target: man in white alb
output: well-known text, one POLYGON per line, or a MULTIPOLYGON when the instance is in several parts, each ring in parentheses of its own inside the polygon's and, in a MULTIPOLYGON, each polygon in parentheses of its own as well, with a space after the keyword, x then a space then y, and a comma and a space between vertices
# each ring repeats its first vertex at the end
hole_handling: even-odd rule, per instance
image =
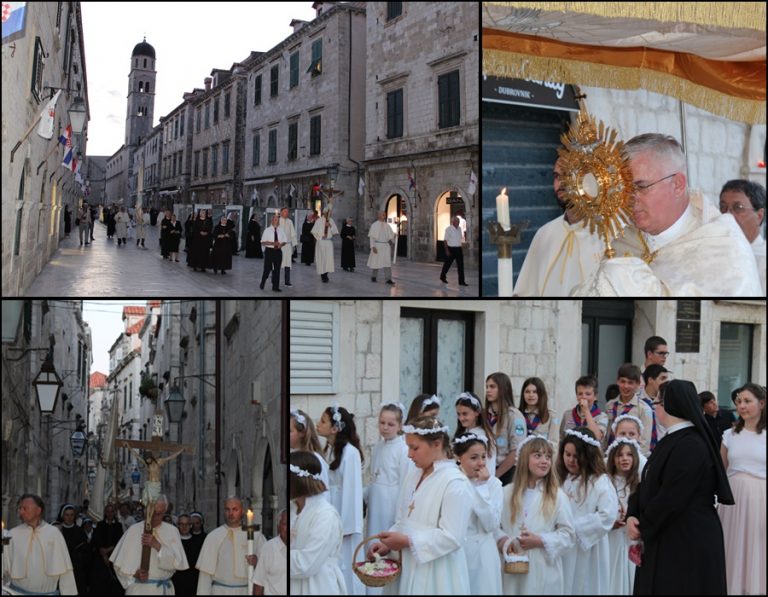
POLYGON ((330 208, 326 207, 323 211, 321 217, 317 218, 312 229, 312 234, 316 240, 315 256, 316 270, 324 283, 329 282, 328 273, 334 273, 334 250, 332 241, 332 237, 339 234, 338 228, 330 215, 330 208))
POLYGON ((612 242, 617 257, 610 259, 604 258, 594 276, 572 292, 573 296, 761 296, 761 286, 754 255, 744 235, 731 214, 721 214, 713 203, 704 200, 700 193, 690 193, 687 187, 686 163, 681 144, 672 136, 650 133, 631 138, 624 147, 637 191, 633 207, 634 226, 625 227, 623 236, 612 242), (648 253, 639 240, 640 233, 648 247, 648 253))
POLYGON ((561 184, 562 163, 559 157, 553 168, 553 188, 558 203, 564 211, 563 215, 543 225, 535 234, 517 279, 513 294, 519 296, 568 296, 573 287, 586 281, 598 267, 603 251, 603 244, 598 235, 592 235, 573 209, 568 207, 561 184))
POLYGON ((43 521, 44 503, 39 496, 31 494, 23 494, 18 503, 18 513, 22 523, 8 532, 11 539, 9 546, 3 549, 11 555, 3 554, 3 568, 2 573, 4 588, 6 579, 9 579, 9 594, 46 595, 60 594, 65 595, 77 595, 77 589, 70 557, 64 537, 59 529, 43 521))
POLYGON ((766 239, 761 233, 761 229, 764 219, 766 196, 765 188, 759 184, 748 180, 737 179, 726 182, 721 191, 719 206, 721 213, 731 213, 739 225, 751 246, 756 260, 762 288, 762 297, 766 292, 766 239))
POLYGON ((266 541, 263 535, 257 531, 254 535, 254 555, 249 555, 247 549, 248 545, 247 532, 242 529, 243 505, 238 497, 230 497, 224 500, 224 507, 226 523, 210 532, 206 537, 197 561, 197 567, 200 572, 197 589, 197 595, 248 595, 250 592, 248 564, 256 565, 257 557, 266 541))
POLYGON ((289 212, 288 208, 282 208, 279 223, 280 228, 283 230, 286 238, 286 243, 281 247, 282 255, 281 268, 285 270, 285 286, 291 286, 290 275, 293 251, 297 244, 297 236, 296 229, 293 222, 289 217, 289 212))
POLYGON ((161 494, 155 503, 151 520, 152 534, 144 533, 144 521, 133 524, 121 538, 109 559, 113 563, 115 572, 127 595, 174 595, 174 588, 170 577, 178 570, 184 570, 189 567, 178 530, 175 526, 162 521, 168 506, 168 499, 161 494), (142 548, 146 545, 151 546, 148 570, 140 570, 142 548))
POLYGON ((382 211, 378 213, 378 220, 371 225, 368 236, 370 240, 370 253, 367 264, 372 270, 371 282, 376 282, 378 269, 384 269, 386 284, 392 285, 396 284, 391 280, 391 252, 390 245, 395 239, 395 235, 390 226, 386 221, 386 212, 382 211))

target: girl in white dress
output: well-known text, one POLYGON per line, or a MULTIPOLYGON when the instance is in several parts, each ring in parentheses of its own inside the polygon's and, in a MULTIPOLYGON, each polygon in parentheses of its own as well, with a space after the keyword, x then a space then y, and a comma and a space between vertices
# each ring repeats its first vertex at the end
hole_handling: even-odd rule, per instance
POLYGON ((438 419, 441 400, 437 395, 421 394, 413 399, 406 418, 406 423, 410 423, 414 419, 420 416, 430 416, 438 419))
POLYGON ((607 471, 617 493, 619 501, 619 515, 614 523, 613 528, 609 533, 609 543, 610 561, 608 594, 619 595, 629 595, 633 593, 635 570, 636 566, 628 557, 629 548, 631 544, 626 529, 626 514, 629 495, 636 490, 640 480, 639 463, 641 452, 640 444, 636 440, 623 437, 617 437, 607 450, 607 471))
POLYGON ((461 470, 471 482, 474 489, 468 531, 464 546, 470 577, 471 595, 501 595, 501 573, 499 558, 495 543, 494 534, 499 528, 502 505, 503 488, 498 478, 491 475, 487 466, 486 451, 487 437, 473 432, 466 432, 457 437, 453 444, 453 450, 461 470))
POLYGON ((545 437, 552 443, 556 454, 559 440, 559 434, 560 420, 555 411, 548 407, 548 395, 543 381, 537 377, 532 377, 523 381, 519 405, 519 409, 525 416, 528 435, 537 434, 545 437))
MULTIPOLYGON (((321 465, 321 479, 327 488, 329 487, 329 479, 328 474, 329 468, 328 464, 322 454, 322 449, 312 419, 304 412, 298 409, 292 409, 290 412, 290 430, 289 439, 291 452, 298 450, 311 452, 315 454, 321 465)), ((325 499, 330 501, 330 491, 327 489, 322 494, 325 499)))
MULTIPOLYGON (((399 401, 383 404, 379 414, 379 432, 382 438, 374 447, 371 462, 371 483, 365 490, 368 507, 366 536, 372 536, 389 529, 395 522, 395 510, 400 487, 409 469, 408 449, 401 431, 406 408, 399 401)), ((381 595, 382 588, 366 587, 366 595, 381 595)))
POLYGON ((463 392, 456 398, 455 405, 457 416, 457 425, 454 439, 461 435, 466 431, 475 433, 484 436, 487 440, 487 466, 489 470, 496 472, 496 448, 493 430, 488 423, 484 415, 481 401, 473 392, 463 392))
POLYGON ((532 434, 524 440, 519 449, 518 464, 513 483, 504 487, 501 529, 496 532, 497 546, 501 554, 526 555, 529 560, 529 572, 520 574, 503 574, 504 595, 530 595, 541 594, 560 595, 570 588, 570 579, 563 576, 562 555, 574 547, 574 523, 568 498, 559 487, 552 463, 554 452, 552 444, 543 437, 532 434))
POLYGON ((389 532, 380 533, 380 541, 372 545, 367 554, 369 561, 378 553, 385 556, 391 550, 400 550, 402 559, 402 571, 399 578, 385 587, 385 594, 398 595, 468 595, 470 591, 469 574, 463 547, 467 531, 470 511, 467 506, 473 499, 471 484, 452 459, 448 429, 433 417, 418 417, 404 427, 410 457, 416 467, 407 476, 398 497, 397 520, 389 532))
POLYGON ((766 388, 753 383, 747 383, 735 392, 733 399, 739 417, 733 427, 724 432, 720 452, 735 499, 735 505, 720 504, 718 511, 722 523, 725 546, 726 570, 728 593, 732 595, 751 594, 766 594, 766 388))
POLYGON ((352 570, 352 557, 355 549, 362 539, 363 521, 362 452, 353 417, 345 408, 334 405, 325 409, 317 426, 318 433, 327 439, 326 458, 329 463, 329 475, 331 504, 338 510, 342 521, 344 537, 341 550, 340 566, 345 578, 349 594, 365 595, 365 587, 352 570))
POLYGON ((558 475, 562 480, 562 488, 570 500, 573 513, 577 546, 563 556, 563 575, 567 579, 569 594, 597 595, 607 594, 610 561, 608 542, 608 535, 618 515, 618 495, 606 473, 605 465, 599 442, 588 428, 566 429, 559 447, 557 469, 558 475))
MULTIPOLYGON (((633 440, 640 444, 643 427, 642 421, 637 417, 627 414, 617 416, 613 422, 611 427, 615 438, 625 438, 633 440)), ((642 474, 643 470, 647 462, 647 458, 640 452, 638 455, 638 479, 642 474)))
POLYGON ((512 386, 509 376, 501 372, 497 372, 489 375, 486 379, 486 400, 484 414, 486 421, 494 433, 497 452, 496 456, 497 464, 495 474, 502 482, 502 486, 510 483, 513 478, 517 446, 526 438, 526 425, 524 416, 514 405, 512 386))
POLYGON ((342 573, 338 565, 338 560, 342 539, 342 525, 338 512, 320 495, 327 489, 320 479, 320 465, 312 452, 296 451, 290 454, 289 488, 293 523, 290 530, 290 591, 292 595, 346 595, 347 591, 342 573))

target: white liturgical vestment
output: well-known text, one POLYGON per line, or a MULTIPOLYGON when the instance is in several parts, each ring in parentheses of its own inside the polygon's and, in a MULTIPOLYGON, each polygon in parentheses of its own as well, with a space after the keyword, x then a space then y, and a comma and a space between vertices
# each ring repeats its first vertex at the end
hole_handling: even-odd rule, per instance
POLYGON ((469 573, 464 548, 473 499, 473 489, 469 481, 452 459, 434 462, 434 471, 419 483, 423 473, 422 469, 414 468, 405 479, 398 498, 397 523, 389 530, 406 534, 409 538, 410 547, 401 551, 402 571, 399 578, 384 588, 384 595, 470 595, 469 573))
POLYGON ((395 236, 390 225, 386 222, 376 221, 371 226, 368 234, 370 241, 370 252, 367 264, 368 267, 374 270, 391 266, 391 249, 390 242, 394 241, 395 236), (377 252, 372 252, 375 247, 377 252))
POLYGON ((759 232, 758 235, 751 244, 752 249, 755 257, 762 289, 761 297, 766 295, 766 240, 759 232))
POLYGON ((592 235, 583 222, 568 224, 564 214, 543 226, 536 232, 518 277, 513 294, 520 296, 568 296, 572 288, 588 280, 598 267, 604 250, 603 244, 598 235, 592 235))
POLYGON ((332 236, 340 234, 333 219, 328 217, 328 225, 327 236, 325 231, 326 217, 322 216, 316 220, 312 230, 312 234, 317 241, 315 251, 316 272, 319 274, 334 273, 334 258, 332 236))
POLYGON ((697 193, 689 193, 690 202, 685 212, 670 228, 655 236, 642 233, 653 255, 650 265, 642 259, 643 249, 636 229, 631 226, 624 229, 624 236, 611 243, 617 254, 614 259, 604 259, 593 277, 573 291, 572 296, 675 296, 679 297, 698 296, 761 296, 760 280, 754 255, 749 243, 731 214, 720 214, 718 208, 697 193))
POLYGON ((163 522, 157 527, 153 528, 153 535, 161 544, 160 551, 150 548, 149 581, 144 583, 138 581, 134 575, 140 567, 142 550, 141 539, 144 529, 144 521, 131 526, 121 538, 110 557, 119 581, 126 590, 126 595, 175 595, 170 577, 178 570, 184 570, 189 568, 178 529, 170 524, 163 522))
POLYGON ((254 570, 251 580, 252 584, 258 584, 264 588, 264 595, 287 595, 287 546, 279 536, 275 536, 264 544, 260 552, 258 563, 254 570))
POLYGON ((4 548, 10 555, 3 557, 3 577, 8 571, 5 566, 10 566, 10 580, 12 586, 32 594, 51 594, 58 588, 61 595, 78 595, 71 561, 65 540, 59 529, 41 520, 38 526, 34 528, 24 523, 13 528, 8 533, 11 538, 9 546, 4 548))
MULTIPOLYGON (((247 595, 251 593, 249 589, 249 572, 246 557, 248 553, 247 546, 247 532, 238 527, 230 528, 225 524, 208 533, 201 549, 196 566, 199 572, 197 595, 247 595)), ((259 532, 254 532, 254 554, 259 556, 262 548, 266 541, 263 535, 259 532)))

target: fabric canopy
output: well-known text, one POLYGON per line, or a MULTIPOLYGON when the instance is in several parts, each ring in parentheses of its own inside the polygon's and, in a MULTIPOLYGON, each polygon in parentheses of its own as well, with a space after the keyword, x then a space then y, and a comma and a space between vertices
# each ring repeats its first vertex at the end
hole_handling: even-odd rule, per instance
POLYGON ((765 3, 675 3, 485 2, 483 6, 483 72, 489 75, 624 89, 646 89, 674 97, 730 119, 765 124, 766 67, 765 62, 765 3))

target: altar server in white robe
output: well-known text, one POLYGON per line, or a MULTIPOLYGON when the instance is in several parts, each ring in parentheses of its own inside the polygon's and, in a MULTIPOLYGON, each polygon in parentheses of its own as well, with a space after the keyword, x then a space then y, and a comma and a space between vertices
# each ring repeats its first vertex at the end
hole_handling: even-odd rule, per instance
POLYGON ((347 595, 347 590, 344 577, 339 567, 340 552, 343 534, 341 518, 335 508, 320 496, 326 489, 320 478, 320 464, 311 452, 295 451, 290 454, 289 479, 289 489, 291 501, 290 554, 289 570, 291 595, 347 595))
POLYGON ((132 525, 121 538, 110 557, 115 572, 127 595, 174 595, 174 587, 170 579, 176 570, 184 570, 189 567, 178 529, 162 520, 167 508, 167 498, 162 494, 157 500, 151 521, 152 534, 144 534, 144 521, 132 525), (142 545, 151 545, 149 571, 140 570, 142 545))
POLYGON ((78 595, 70 556, 63 536, 59 529, 43 521, 44 503, 39 496, 31 494, 23 494, 18 503, 18 514, 23 523, 8 531, 8 535, 11 539, 9 546, 4 547, 2 575, 4 579, 10 578, 9 585, 3 585, 11 590, 11 594, 48 595, 78 595))
POLYGON ((462 434, 454 439, 453 450, 461 470, 471 482, 474 490, 471 502, 466 505, 471 511, 464 547, 470 578, 471 595, 502 595, 502 587, 500 562, 494 535, 499 528, 502 506, 502 498, 503 488, 500 480, 489 472, 487 461, 487 436, 470 431, 462 434))
POLYGON ((563 479, 562 488, 571 503, 577 545, 563 556, 564 577, 567 581, 569 593, 585 595, 599 595, 608 593, 608 573, 610 562, 608 535, 619 514, 617 493, 607 475, 603 456, 598 441, 589 429, 583 428, 577 430, 568 429, 560 443, 557 467, 559 477, 563 479))
POLYGON ((334 273, 334 250, 332 240, 332 236, 340 234, 334 221, 330 216, 330 209, 326 206, 321 217, 317 218, 311 232, 316 240, 315 252, 316 272, 321 275, 322 282, 329 282, 328 273, 334 273))
POLYGON ((391 252, 390 243, 395 242, 395 235, 389 223, 386 222, 386 212, 380 211, 378 214, 378 220, 372 224, 369 230, 370 253, 367 264, 372 271, 372 281, 375 282, 377 277, 377 273, 379 269, 384 269, 386 283, 393 285, 391 274, 391 252))
POLYGON ((416 467, 407 477, 400 490, 395 525, 387 532, 380 534, 380 541, 373 544, 368 551, 368 559, 373 560, 375 552, 385 556, 392 550, 401 551, 402 571, 399 578, 385 587, 384 595, 466 595, 470 593, 469 574, 463 545, 466 539, 470 510, 467 506, 472 500, 472 488, 466 476, 460 472, 451 456, 449 429, 433 417, 419 416, 403 427, 410 456, 416 467))
MULTIPOLYGON (((313 452, 317 457, 321 465, 321 479, 327 488, 330 486, 329 477, 329 466, 323 455, 322 450, 314 424, 310 416, 300 409, 291 409, 290 414, 290 430, 289 439, 291 452, 297 450, 313 452)), ((330 502, 330 491, 327 489, 322 494, 324 498, 330 502)))
POLYGON ((224 500, 225 523, 207 534, 199 555, 196 566, 199 571, 197 595, 250 595, 249 575, 248 564, 256 565, 257 559, 266 540, 261 532, 254 532, 253 554, 249 554, 247 532, 241 529, 244 511, 242 501, 236 497, 230 497, 224 500))
POLYGON ((296 229, 294 223, 289 217, 289 212, 288 208, 282 208, 279 221, 279 228, 283 230, 287 240, 285 244, 281 246, 282 255, 281 266, 285 271, 285 286, 291 286, 290 275, 293 251, 297 245, 298 239, 296 229))
POLYGON ((755 257, 739 226, 730 214, 721 214, 714 202, 706 201, 699 192, 690 192, 687 185, 685 156, 679 143, 673 137, 659 134, 643 134, 629 140, 624 147, 636 189, 633 206, 633 225, 624 229, 623 236, 611 243, 617 257, 610 259, 604 258, 593 277, 574 289, 572 296, 761 296, 761 287, 755 257), (648 252, 640 241, 639 234, 646 241, 648 252))
POLYGON ((278 535, 266 542, 262 548, 255 568, 251 577, 251 582, 254 586, 254 595, 287 595, 287 551, 288 535, 287 512, 284 508, 278 515, 278 535))
MULTIPOLYGON (((395 522, 395 512, 399 490, 410 468, 411 462, 408 458, 408 449, 401 431, 405 416, 405 406, 398 401, 382 404, 379 415, 379 431, 382 439, 374 446, 371 461, 371 483, 364 490, 365 500, 368 506, 366 536, 372 536, 389 529, 395 522)), ((374 587, 366 587, 366 595, 380 595, 383 589, 374 587)))
POLYGON ((365 587, 352 570, 352 558, 354 550, 362 540, 363 520, 362 452, 353 416, 343 407, 333 406, 326 408, 317 425, 317 432, 327 440, 327 458, 330 464, 329 474, 331 503, 338 511, 342 520, 344 539, 342 544, 340 566, 344 575, 349 594, 365 595, 365 587))
POLYGON ((636 440, 622 437, 618 437, 607 449, 607 471, 617 493, 619 502, 619 515, 609 533, 610 568, 608 576, 609 584, 607 593, 614 595, 629 595, 633 593, 635 570, 636 566, 628 557, 629 548, 631 543, 626 530, 626 515, 629 496, 635 491, 640 481, 640 471, 639 467, 641 448, 636 440))
POLYGON ((510 555, 527 556, 529 560, 529 572, 522 574, 503 574, 504 595, 533 595, 540 594, 561 595, 570 590, 569 579, 563 576, 562 556, 568 551, 573 549, 575 538, 574 523, 568 498, 558 486, 552 462, 554 453, 553 444, 544 437, 534 434, 526 437, 519 447, 518 461, 513 482, 504 487, 501 526, 495 534, 499 551, 510 555))
POLYGON ((563 215, 545 224, 536 231, 518 276, 514 291, 516 296, 567 296, 574 287, 588 280, 598 267, 604 250, 600 236, 591 234, 589 229, 572 208, 568 208, 564 193, 561 187, 562 163, 559 157, 553 168, 554 179, 553 186, 557 202, 564 211, 563 215))

